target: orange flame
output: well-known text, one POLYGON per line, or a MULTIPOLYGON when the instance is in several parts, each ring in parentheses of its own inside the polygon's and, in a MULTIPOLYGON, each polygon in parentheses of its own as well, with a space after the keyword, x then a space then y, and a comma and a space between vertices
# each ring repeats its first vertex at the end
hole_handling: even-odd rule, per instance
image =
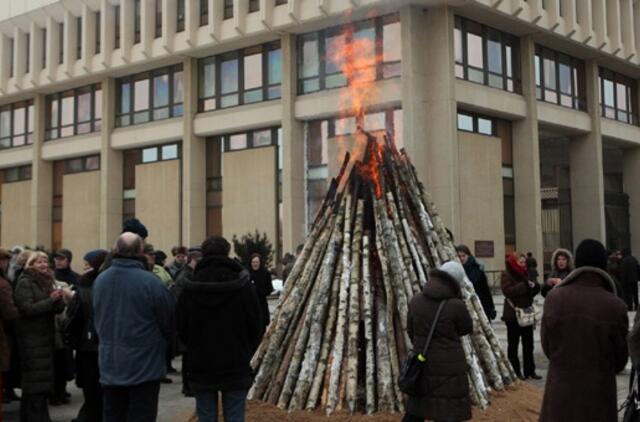
MULTIPOLYGON (((357 150, 362 151, 368 148, 367 144, 372 145, 368 152, 368 160, 360 165, 358 169, 360 176, 365 180, 374 184, 376 197, 380 198, 382 194, 382 188, 380 182, 379 166, 382 154, 382 146, 377 142, 368 142, 368 137, 360 130, 364 124, 364 116, 370 104, 375 103, 378 95, 376 84, 376 67, 382 60, 382 55, 377 53, 375 40, 366 36, 371 36, 371 32, 355 30, 351 24, 341 33, 331 38, 327 46, 327 58, 336 68, 340 70, 346 81, 346 86, 340 92, 339 114, 341 118, 336 120, 337 132, 342 133, 349 132, 346 127, 350 121, 349 117, 355 117, 358 128, 354 134, 357 150)), ((346 151, 344 144, 340 144, 343 151, 338 155, 343 156, 346 151)))

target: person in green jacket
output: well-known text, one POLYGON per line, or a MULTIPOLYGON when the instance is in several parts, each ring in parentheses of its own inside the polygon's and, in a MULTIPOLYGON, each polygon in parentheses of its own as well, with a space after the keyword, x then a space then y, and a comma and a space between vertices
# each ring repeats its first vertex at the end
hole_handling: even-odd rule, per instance
POLYGON ((162 281, 164 285, 168 288, 173 284, 173 279, 169 273, 160 265, 156 265, 155 251, 153 245, 146 243, 144 246, 143 253, 147 260, 149 266, 154 274, 162 281))

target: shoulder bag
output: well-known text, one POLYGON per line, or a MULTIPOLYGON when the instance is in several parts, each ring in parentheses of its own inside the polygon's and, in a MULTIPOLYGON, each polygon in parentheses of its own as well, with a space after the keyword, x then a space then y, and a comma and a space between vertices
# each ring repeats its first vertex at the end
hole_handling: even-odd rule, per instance
POLYGON ((398 383, 401 391, 407 395, 419 397, 427 395, 427 391, 423 391, 421 380, 421 375, 424 368, 428 349, 436 328, 439 318, 447 300, 443 300, 439 305, 437 310, 422 352, 417 354, 415 350, 409 351, 401 365, 398 383))
POLYGON ((510 299, 506 298, 507 302, 512 306, 515 312, 517 321, 520 327, 524 327, 535 326, 540 319, 539 311, 535 308, 534 303, 530 306, 524 308, 516 307, 510 299))

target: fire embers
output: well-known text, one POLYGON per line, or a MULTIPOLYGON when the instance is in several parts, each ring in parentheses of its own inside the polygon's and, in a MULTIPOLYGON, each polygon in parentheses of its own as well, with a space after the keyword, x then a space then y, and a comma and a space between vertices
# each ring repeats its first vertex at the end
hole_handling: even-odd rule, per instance
MULTIPOLYGON (((397 385, 400 362, 411 346, 406 330, 408 303, 427 281, 426 271, 456 257, 453 246, 435 208, 424 191, 406 154, 397 150, 389 137, 376 138, 360 130, 363 141, 358 143, 358 150, 347 153, 338 176, 334 179, 315 220, 305 246, 290 275, 271 324, 252 362, 257 377, 250 392, 250 398, 268 401, 284 409, 294 410, 323 408, 329 414, 339 409, 347 409, 351 412, 403 411, 404 397, 397 385)), ((469 366, 469 379, 474 402, 483 407, 487 406, 489 389, 503 390, 505 384, 514 382, 515 376, 496 338, 471 285, 468 281, 463 288, 464 299, 474 321, 474 332, 462 341, 469 366)))

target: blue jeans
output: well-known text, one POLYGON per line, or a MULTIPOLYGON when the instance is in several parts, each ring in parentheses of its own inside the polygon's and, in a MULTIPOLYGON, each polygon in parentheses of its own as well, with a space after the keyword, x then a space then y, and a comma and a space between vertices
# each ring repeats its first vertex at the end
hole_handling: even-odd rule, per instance
MULTIPOLYGON (((245 418, 246 399, 248 390, 238 390, 236 391, 221 391, 224 422, 244 422, 245 418)), ((218 391, 208 391, 204 392, 195 392, 196 406, 196 410, 198 418, 198 422, 218 422, 218 391)))

